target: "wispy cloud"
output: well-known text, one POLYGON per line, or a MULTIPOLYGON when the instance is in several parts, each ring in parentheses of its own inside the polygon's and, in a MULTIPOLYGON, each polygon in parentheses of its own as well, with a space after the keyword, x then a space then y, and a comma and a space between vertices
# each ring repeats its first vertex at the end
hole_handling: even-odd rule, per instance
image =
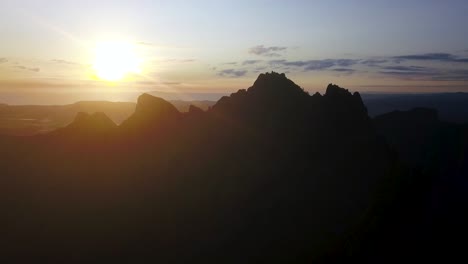
POLYGON ((457 56, 453 54, 447 53, 428 53, 424 54, 415 54, 411 55, 395 56, 392 58, 399 60, 410 60, 429 61, 450 62, 455 62, 468 63, 468 58, 465 58, 457 56))
POLYGON ((0 64, 8 62, 8 59, 4 58, 0 58, 0 64))
POLYGON ((196 61, 196 59, 189 58, 187 59, 179 59, 169 58, 167 59, 155 60, 152 62, 159 63, 191 63, 196 61))
POLYGON ((184 63, 188 63, 197 61, 194 59, 181 59, 183 60, 179 60, 179 62, 184 63))
POLYGON ((323 60, 315 60, 297 61, 277 60, 273 60, 269 61, 270 65, 280 65, 285 66, 302 67, 304 71, 316 71, 325 70, 336 66, 343 67, 348 67, 357 64, 360 60, 346 59, 325 59, 323 60))
POLYGON ((468 81, 468 69, 442 69, 425 67, 417 66, 390 66, 382 68, 378 73, 396 78, 408 80, 416 80, 439 81, 468 81))
POLYGON ((59 59, 55 59, 51 61, 59 64, 74 65, 80 65, 80 64, 75 62, 59 59))
POLYGON ((167 85, 180 85, 183 83, 179 82, 162 82, 162 84, 167 85))
POLYGON ((396 65, 398 66, 388 66, 382 67, 380 68, 386 70, 399 71, 416 72, 424 72, 429 70, 428 68, 420 66, 402 66, 396 65))
POLYGON ((225 69, 218 72, 219 77, 220 76, 227 77, 236 77, 234 78, 245 76, 247 74, 247 70, 243 70, 229 69, 225 69))
MULTIPOLYGON (((234 77, 240 77, 246 75, 248 72, 253 73, 266 70, 287 71, 295 72, 300 71, 304 72, 315 71, 320 71, 342 75, 357 74, 376 74, 380 76, 385 76, 396 79, 434 81, 468 81, 468 58, 449 53, 426 53, 424 54, 402 55, 379 57, 345 58, 302 60, 274 59, 265 60, 257 59, 248 59, 243 61, 224 63, 234 66, 229 69, 223 70, 218 70, 217 74, 221 76, 234 77), (452 63, 447 66, 447 62, 452 63)), ((264 54, 272 51, 271 47, 257 46, 255 53, 264 54)))
POLYGON ((372 67, 379 66, 377 65, 383 64, 389 62, 389 60, 387 59, 368 59, 360 61, 361 64, 366 65, 372 67))
POLYGON ((349 68, 334 68, 336 69, 332 69, 332 71, 340 73, 351 74, 355 72, 356 72, 356 70, 349 68))
POLYGON ((40 70, 40 68, 34 67, 28 67, 20 65, 18 66, 13 66, 16 68, 23 70, 35 72, 39 72, 40 70))
POLYGON ((139 45, 146 46, 157 46, 157 44, 149 42, 138 42, 135 44, 139 45))
POLYGON ((143 85, 149 86, 162 85, 160 84, 165 85, 171 86, 174 85, 179 85, 183 84, 181 82, 169 81, 158 82, 156 81, 139 81, 138 84, 143 85))
POLYGON ((260 56, 271 57, 278 57, 282 55, 279 53, 285 52, 287 49, 287 47, 279 46, 274 46, 266 47, 263 45, 258 45, 249 49, 249 53, 252 54, 260 56))
POLYGON ((256 64, 262 62, 262 60, 246 60, 242 62, 242 65, 249 65, 256 64))

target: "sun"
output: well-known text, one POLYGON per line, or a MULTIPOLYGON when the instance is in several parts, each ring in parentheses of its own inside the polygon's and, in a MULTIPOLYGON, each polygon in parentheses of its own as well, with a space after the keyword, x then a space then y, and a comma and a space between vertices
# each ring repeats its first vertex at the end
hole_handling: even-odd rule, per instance
POLYGON ((131 73, 140 73, 140 61, 134 51, 134 45, 126 42, 101 42, 96 44, 95 51, 95 59, 93 64, 93 68, 98 78, 102 80, 111 81, 117 81, 123 79, 127 75, 131 73))

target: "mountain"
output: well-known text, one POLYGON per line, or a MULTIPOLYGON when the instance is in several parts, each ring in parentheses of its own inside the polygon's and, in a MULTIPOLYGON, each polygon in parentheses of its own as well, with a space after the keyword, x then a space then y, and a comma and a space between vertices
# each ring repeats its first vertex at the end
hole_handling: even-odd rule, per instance
POLYGON ((436 109, 438 112, 441 120, 449 122, 462 123, 468 123, 468 93, 443 93, 421 94, 366 94, 362 97, 372 117, 397 110, 406 111, 416 108, 429 108, 436 109))
POLYGON ((0 108, 0 134, 11 135, 20 135, 27 136, 37 134, 43 134, 66 126, 71 123, 79 112, 90 113, 100 112, 104 113, 116 123, 119 124, 124 120, 128 118, 135 109, 135 104, 128 102, 84 101, 68 105, 53 105, 49 106, 39 105, 6 105, 0 108))
MULTIPOLYGON (((136 104, 131 102, 84 101, 68 105, 14 105, 0 104, 0 135, 17 135, 28 136, 36 134, 43 134, 66 126, 72 122, 77 113, 82 112, 88 113, 101 112, 109 116, 116 124, 120 124, 130 116, 135 110, 136 104)), ((178 100, 174 101, 170 101, 180 112, 188 112, 191 104, 204 110, 206 110, 216 102, 210 101, 183 101, 178 100)))
MULTIPOLYGON (((466 194, 468 190, 468 126, 439 120, 438 110, 425 108, 416 108, 406 111, 395 111, 375 117, 373 122, 378 134, 384 137, 390 149, 399 159, 398 165, 395 169, 401 171, 393 178, 388 180, 380 191, 380 198, 375 207, 370 209, 367 219, 362 221, 362 226, 354 231, 353 238, 357 242, 354 248, 353 260, 375 262, 385 256, 386 262, 391 263, 403 258, 412 261, 422 261, 456 259, 464 258, 462 246, 458 242, 458 235, 465 236, 468 232, 465 222, 468 218, 467 210, 468 198, 466 194)), ((343 246, 341 253, 346 255, 346 247, 343 246)))
MULTIPOLYGON (((184 101, 180 100, 168 100, 171 104, 175 106, 180 112, 187 112, 189 111, 189 107, 192 105, 204 110, 205 111, 207 110, 216 103, 216 101, 202 100, 188 100, 184 101)), ((167 98, 164 99, 167 100, 167 98)))
POLYGON ((181 115, 181 113, 170 103, 161 98, 152 96, 148 94, 144 94, 139 96, 135 110, 135 112, 126 120, 121 124, 120 128, 124 130, 128 130, 140 132, 144 131, 144 132, 162 128, 166 125, 172 123, 177 122, 181 115))
POLYGON ((101 112, 90 114, 83 112, 79 112, 76 116, 73 122, 63 128, 60 128, 53 132, 53 134, 73 134, 77 135, 84 134, 90 135, 97 134, 108 134, 113 132, 117 129, 117 125, 105 114, 101 112))
MULTIPOLYGON (((416 223, 429 228, 430 232, 443 230, 442 226, 427 208, 433 179, 443 175, 433 170, 426 174, 427 159, 420 162, 399 153, 406 148, 418 148, 412 141, 400 142, 410 133, 424 133, 439 121, 432 110, 420 109, 410 113, 395 113, 372 120, 358 92, 354 93, 331 83, 324 94, 310 95, 283 74, 271 72, 259 75, 252 86, 222 98, 206 111, 193 106, 183 114, 167 100, 147 94, 141 95, 130 117, 117 127, 105 114, 79 114, 69 126, 48 134, 29 137, 0 137, 0 209, 6 213, 1 222, 3 257, 24 263, 40 259, 46 262, 96 262, 227 263, 296 263, 357 261, 361 262, 394 261, 414 249, 417 257, 429 245, 452 244, 450 240, 427 239, 416 223), (411 234, 407 242, 403 234, 411 234)), ((436 217, 454 210, 444 202, 436 217)), ((451 161, 461 162, 465 158, 458 152, 451 152, 451 161)), ((445 253, 433 250, 425 253, 429 260, 433 254, 445 253)), ((456 228, 466 219, 459 213, 456 228)), ((464 197, 461 186, 454 194, 464 197)), ((464 211, 463 203, 458 201, 460 212, 464 211)))

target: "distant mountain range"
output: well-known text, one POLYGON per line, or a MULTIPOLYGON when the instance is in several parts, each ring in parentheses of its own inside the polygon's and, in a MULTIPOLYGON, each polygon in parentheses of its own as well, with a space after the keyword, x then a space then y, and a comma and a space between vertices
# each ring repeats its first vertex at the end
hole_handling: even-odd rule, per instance
MULTIPOLYGON (((117 124, 120 124, 132 114, 137 104, 130 102, 86 101, 82 101, 68 105, 14 105, 0 104, 0 134, 9 135, 31 135, 48 132, 65 126, 73 121, 74 116, 79 112, 103 112, 117 124)), ((362 99, 367 108, 369 115, 373 117, 396 110, 408 110, 419 107, 426 108, 432 108, 437 110, 439 118, 444 121, 459 123, 468 123, 468 93, 445 93, 423 94, 382 94, 362 93, 362 99)), ((206 110, 215 104, 218 98, 222 98, 223 94, 182 94, 154 91, 147 94, 163 98, 175 106, 180 112, 188 112, 190 105, 206 110), (205 100, 202 98, 210 98, 214 100, 205 100)))
POLYGON ((446 121, 460 123, 468 123, 468 93, 459 93, 444 93, 422 94, 363 94, 363 100, 366 105, 370 116, 372 117, 396 110, 408 110, 419 107, 436 109, 441 120, 446 121))
MULTIPOLYGON (((48 132, 65 126, 71 123, 78 112, 90 112, 88 113, 100 112, 104 113, 117 124, 121 123, 129 117, 134 112, 136 104, 131 102, 86 101, 83 101, 68 105, 14 105, 0 104, 0 134, 13 135, 31 135, 48 132)), ((216 102, 208 101, 185 101, 175 100, 170 102, 182 112, 187 112, 191 104, 205 110, 211 106, 216 102)))

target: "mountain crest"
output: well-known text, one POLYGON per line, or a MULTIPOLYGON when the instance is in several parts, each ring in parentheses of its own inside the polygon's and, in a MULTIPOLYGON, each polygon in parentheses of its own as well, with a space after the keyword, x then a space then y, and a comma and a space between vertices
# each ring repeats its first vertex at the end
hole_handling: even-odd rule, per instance
POLYGON ((331 83, 327 86, 326 93, 323 95, 328 96, 333 96, 331 97, 340 96, 349 96, 352 94, 346 89, 342 88, 337 85, 331 83))
POLYGON ((254 111, 258 112, 257 110, 262 108, 261 112, 269 109, 274 111, 279 110, 285 107, 289 108, 293 105, 306 101, 309 96, 302 88, 286 77, 284 73, 279 73, 271 71, 273 72, 260 74, 252 86, 246 90, 242 89, 237 92, 230 95, 222 97, 213 107, 214 110, 218 110, 231 112, 254 111))
POLYGON ((78 136, 83 135, 96 135, 104 133, 109 133, 114 131, 117 129, 117 125, 103 112, 96 112, 92 114, 85 112, 78 112, 73 122, 72 122, 67 126, 63 128, 56 130, 54 133, 78 136))
POLYGON ((172 104, 161 98, 157 97, 144 93, 138 97, 136 108, 134 113, 126 120, 122 123, 121 127, 129 129, 138 129, 152 127, 159 127, 162 123, 172 122, 178 119, 182 114, 172 104))
POLYGON ((246 91, 253 94, 260 94, 264 95, 273 94, 292 95, 302 96, 307 94, 302 88, 286 77, 285 73, 278 73, 273 71, 269 73, 263 73, 258 76, 252 87, 251 87, 246 91))

